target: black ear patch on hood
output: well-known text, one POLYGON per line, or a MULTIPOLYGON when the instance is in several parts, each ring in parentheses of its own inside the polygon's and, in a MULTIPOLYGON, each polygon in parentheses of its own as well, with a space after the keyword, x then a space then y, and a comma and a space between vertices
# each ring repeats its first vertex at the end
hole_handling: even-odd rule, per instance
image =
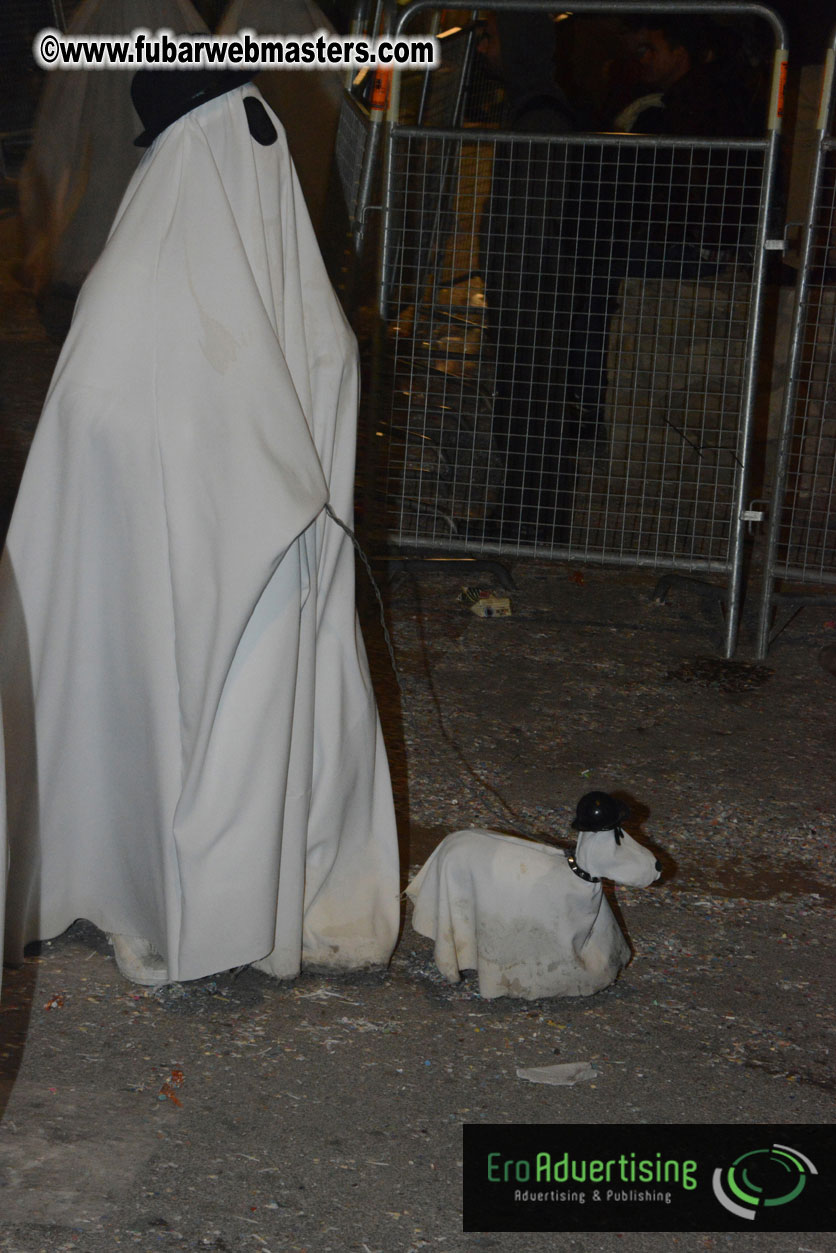
POLYGON ((247 116, 249 131, 254 140, 263 146, 271 146, 278 138, 277 132, 261 100, 254 96, 247 95, 244 99, 244 106, 247 116))

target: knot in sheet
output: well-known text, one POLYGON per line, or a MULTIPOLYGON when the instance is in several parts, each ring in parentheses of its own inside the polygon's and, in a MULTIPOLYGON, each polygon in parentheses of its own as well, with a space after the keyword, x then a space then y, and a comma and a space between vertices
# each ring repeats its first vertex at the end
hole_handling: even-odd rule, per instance
POLYGON ((406 890, 414 905, 412 927, 435 941, 434 959, 443 977, 456 982, 464 969, 477 971, 480 995, 489 998, 512 996, 528 999, 557 996, 586 996, 601 990, 612 982, 629 959, 631 951, 598 881, 601 876, 640 887, 657 880, 660 870, 653 854, 624 832, 617 843, 614 831, 580 832, 575 852, 577 862, 591 876, 586 880, 573 873, 565 852, 553 846, 477 828, 449 834, 439 845, 406 890))
POLYGON ((353 555, 349 539, 323 512, 327 501, 342 519, 352 513, 357 395, 356 344, 327 279, 278 119, 270 114, 278 139, 268 147, 252 140, 244 101, 262 97, 249 85, 210 101, 170 125, 148 150, 125 195, 104 251, 83 289, 34 441, 12 521, 0 581, 0 638, 5 715, 19 727, 10 816, 9 944, 53 936, 82 916, 106 931, 146 939, 165 960, 169 979, 192 979, 263 958, 270 973, 289 978, 305 963, 342 969, 388 961, 399 925, 396 835, 389 775, 354 602, 353 555))

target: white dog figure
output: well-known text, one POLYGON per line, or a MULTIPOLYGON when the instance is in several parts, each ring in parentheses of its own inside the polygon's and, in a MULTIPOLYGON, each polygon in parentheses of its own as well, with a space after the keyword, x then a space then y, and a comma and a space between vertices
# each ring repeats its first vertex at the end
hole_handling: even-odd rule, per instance
POLYGON ((590 792, 580 800, 573 826, 578 832, 574 856, 548 845, 480 829, 461 830, 445 837, 406 889, 415 906, 411 924, 419 933, 435 940, 435 961, 443 977, 457 983, 463 970, 476 969, 482 997, 514 996, 526 999, 591 995, 612 983, 629 959, 631 950, 602 890, 602 877, 628 886, 647 886, 659 878, 662 868, 653 853, 620 829, 629 811, 606 792, 590 792))

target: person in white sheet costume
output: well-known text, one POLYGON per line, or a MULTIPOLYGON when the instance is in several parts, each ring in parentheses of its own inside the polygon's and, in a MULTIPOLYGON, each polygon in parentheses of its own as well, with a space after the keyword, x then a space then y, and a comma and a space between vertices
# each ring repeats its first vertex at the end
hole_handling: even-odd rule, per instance
POLYGON ((326 277, 279 122, 249 83, 209 99, 163 129, 130 183, 103 254, 82 290, 29 458, 3 556, 0 607, 4 717, 16 747, 9 785, 11 862, 7 909, 7 956, 19 956, 26 941, 57 935, 80 916, 116 936, 123 971, 145 983, 192 979, 255 960, 276 976, 293 977, 303 964, 344 970, 389 960, 399 919, 397 847, 390 781, 365 654, 356 623, 352 543, 324 509, 351 520, 357 399, 356 345, 326 277))
MULTIPOLYGON (((56 70, 47 74, 38 107, 33 141, 19 178, 19 206, 24 235, 24 273, 29 284, 39 293, 52 282, 76 290, 86 277, 105 244, 112 221, 141 155, 132 143, 138 129, 130 94, 131 73, 128 69, 56 70)), ((178 34, 206 32, 207 28, 190 0, 84 0, 74 14, 68 30, 74 35, 127 34, 136 28, 169 29, 178 34)))

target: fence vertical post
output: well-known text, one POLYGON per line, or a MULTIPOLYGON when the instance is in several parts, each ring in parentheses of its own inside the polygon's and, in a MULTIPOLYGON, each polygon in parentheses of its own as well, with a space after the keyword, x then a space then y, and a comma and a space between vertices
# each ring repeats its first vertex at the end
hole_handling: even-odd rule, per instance
POLYGON ((788 52, 782 47, 775 50, 768 120, 769 142, 764 194, 762 195, 757 233, 753 304, 747 348, 746 384, 739 454, 741 465, 734 508, 728 607, 725 642, 725 657, 730 658, 735 650, 741 611, 743 568, 743 547, 748 480, 749 454, 752 436, 751 429, 757 383, 757 372, 763 303, 763 292, 773 186, 783 110, 783 98, 788 52))
POLYGON ((791 447, 794 435, 797 401, 802 380, 802 356, 809 304, 817 221, 822 198, 824 169, 828 146, 827 134, 833 106, 834 60, 836 56, 836 34, 834 44, 827 50, 816 129, 815 153, 810 180, 810 188, 803 228, 801 255, 793 311, 787 376, 783 399, 771 505, 764 564, 756 651, 759 659, 765 658, 768 651, 779 543, 784 516, 791 447))

